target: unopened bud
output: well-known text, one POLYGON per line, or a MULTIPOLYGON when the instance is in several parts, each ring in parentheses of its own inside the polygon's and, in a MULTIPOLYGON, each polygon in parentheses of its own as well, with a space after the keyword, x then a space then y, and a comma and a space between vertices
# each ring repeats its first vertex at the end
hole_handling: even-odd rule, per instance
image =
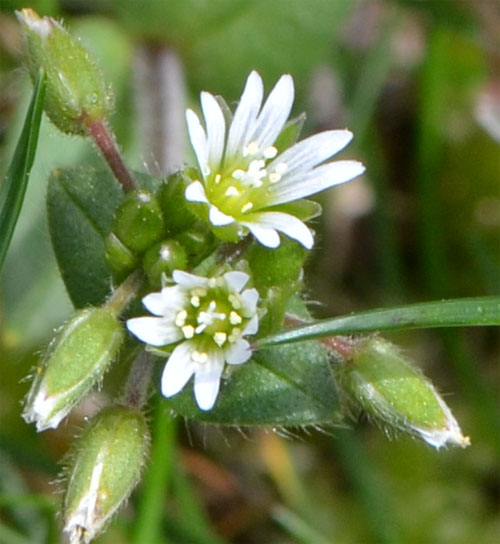
POLYGON ((25 9, 15 13, 23 28, 27 46, 27 62, 30 75, 34 81, 40 69, 44 69, 46 73, 45 111, 51 120, 61 131, 71 134, 86 134, 86 127, 91 121, 106 121, 113 102, 113 97, 100 71, 92 58, 77 40, 73 37, 55 20, 49 17, 40 17, 33 9, 25 9))
POLYGON ((402 431, 418 437, 437 449, 447 445, 469 446, 469 437, 464 437, 456 420, 448 407, 432 385, 410 362, 395 345, 380 337, 372 337, 355 347, 350 361, 340 370, 339 375, 343 388, 350 398, 366 412, 388 428, 402 431))
POLYGON ((147 424, 142 413, 134 409, 118 406, 105 409, 93 418, 76 442, 74 453, 70 459, 67 489, 65 494, 63 515, 64 531, 69 534, 70 544, 86 544, 92 541, 106 526, 113 515, 127 499, 138 482, 148 451, 150 439, 147 424))
POLYGON ((112 225, 112 231, 123 244, 134 253, 142 253, 165 236, 165 225, 162 212, 159 204, 155 196, 148 191, 142 189, 129 192, 116 211, 112 225))
POLYGON ((181 244, 175 240, 172 239, 156 244, 145 253, 143 260, 143 266, 150 284, 153 288, 158 289, 162 287, 162 280, 163 276, 171 276, 172 272, 177 269, 184 270, 187 265, 187 257, 186 252, 181 244))
POLYGON ((70 411, 102 377, 121 346, 124 335, 121 324, 110 310, 102 308, 92 308, 79 311, 62 329, 53 341, 48 353, 36 371, 35 377, 26 401, 23 417, 28 423, 35 422, 38 431, 57 427, 59 423, 70 411))

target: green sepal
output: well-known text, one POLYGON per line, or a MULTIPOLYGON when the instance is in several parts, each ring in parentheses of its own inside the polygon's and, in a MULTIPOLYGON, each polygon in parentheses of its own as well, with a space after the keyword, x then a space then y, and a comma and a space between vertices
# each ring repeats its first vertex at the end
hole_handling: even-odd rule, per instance
POLYGON ((76 538, 83 537, 80 542, 89 542, 102 532, 117 510, 123 505, 138 482, 149 451, 150 435, 144 415, 136 409, 119 406, 106 408, 93 418, 77 439, 70 456, 67 471, 67 486, 64 497, 63 516, 64 531, 69 534, 70 540, 77 542, 76 538))
POLYGON ((113 279, 115 284, 121 283, 137 266, 138 263, 136 257, 118 238, 114 233, 110 233, 106 239, 105 244, 105 251, 106 259, 111 269, 113 279))
POLYGON ((93 59, 76 38, 72 37, 58 22, 49 17, 41 17, 31 9, 25 9, 15 13, 23 28, 27 49, 27 66, 34 82, 39 70, 43 68, 46 72, 46 96, 44 109, 51 120, 64 133, 82 135, 86 133, 86 128, 90 122, 106 120, 113 106, 113 95, 102 74, 93 59))
POLYGON ((288 121, 273 145, 277 149, 279 154, 280 154, 297 142, 306 119, 306 115, 307 114, 303 113, 288 121))
POLYGON ((116 357, 124 338, 124 333, 121 323, 112 312, 104 308, 89 308, 78 312, 62 328, 52 343, 47 354, 35 372, 35 377, 28 395, 23 416, 27 422, 35 422, 38 431, 57 427, 59 423, 69 412, 90 390, 103 376, 112 360, 116 357))
POLYGON ((321 215, 322 211, 321 205, 317 202, 305 199, 301 199, 295 201, 267 208, 266 211, 276 211, 290 214, 290 215, 294 216, 303 221, 307 221, 321 215))
POLYGON ((352 402, 381 423, 387 428, 402 431, 418 437, 438 449, 448 443, 463 446, 468 445, 468 439, 462 436, 460 429, 450 410, 432 385, 401 351, 398 347, 383 338, 376 336, 366 339, 360 340, 354 348, 349 361, 341 365, 337 365, 337 376, 342 387, 352 402))

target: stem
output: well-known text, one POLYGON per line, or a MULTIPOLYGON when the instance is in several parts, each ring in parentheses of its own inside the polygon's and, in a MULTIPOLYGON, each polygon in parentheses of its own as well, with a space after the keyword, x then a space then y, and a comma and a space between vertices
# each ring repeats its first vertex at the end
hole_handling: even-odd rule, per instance
POLYGON ((151 457, 148 470, 145 477, 142 494, 138 504, 137 513, 131 539, 132 544, 148 544, 162 542, 161 536, 161 528, 167 490, 171 477, 175 452, 176 425, 163 401, 158 398, 153 419, 154 424, 151 457))
POLYGON ((122 158, 114 136, 110 131, 104 122, 96 120, 88 122, 87 127, 90 134, 116 178, 122 186, 124 192, 128 192, 136 188, 136 185, 122 158))
POLYGON ((143 282, 144 278, 143 274, 141 270, 136 270, 128 276, 126 280, 115 290, 106 302, 105 307, 113 312, 114 315, 118 316, 136 295, 143 282))
POLYGON ((139 409, 143 407, 147 401, 149 385, 151 381, 153 366, 153 355, 143 350, 135 359, 133 363, 125 385, 122 403, 126 406, 139 409))

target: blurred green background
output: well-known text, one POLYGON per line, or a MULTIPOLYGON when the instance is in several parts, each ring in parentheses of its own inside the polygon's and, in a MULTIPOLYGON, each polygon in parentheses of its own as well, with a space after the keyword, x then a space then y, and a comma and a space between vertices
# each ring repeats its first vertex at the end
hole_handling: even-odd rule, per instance
MULTIPOLYGON (((292 73, 296 87, 295 113, 308 112, 303 135, 331 128, 350 128, 356 136, 342 157, 361 159, 367 167, 365 176, 320 196, 325 213, 315 225, 319 242, 307 265, 307 296, 317 317, 440 298, 500 294, 500 49, 499 45, 500 9, 494 0, 87 0, 42 0, 26 5, 13 0, 2 0, 0 11, 0 175, 7 169, 32 89, 22 66, 22 43, 13 10, 28 7, 63 20, 97 58, 117 94, 112 124, 130 166, 159 174, 174 165, 167 150, 178 149, 176 160, 191 160, 184 127, 169 135, 165 127, 177 126, 165 113, 164 103, 177 105, 177 121, 184 105, 196 108, 201 89, 223 95, 231 105, 237 101, 249 71, 257 68, 269 90, 282 72, 292 73)), ((143 482, 99 544, 296 543, 495 543, 499 541, 500 451, 498 330, 476 330, 402 333, 391 335, 422 367, 445 397, 473 444, 469 449, 437 452, 413 439, 390 436, 361 418, 340 429, 222 429, 174 420, 154 398, 149 408, 154 434, 153 458, 143 482)), ((107 402, 106 390, 113 388, 113 377, 59 429, 38 435, 20 417, 22 399, 29 387, 25 378, 54 331, 72 311, 49 244, 44 199, 47 177, 51 169, 99 161, 89 141, 61 135, 45 120, 24 206, 0 281, 0 544, 61 543, 57 519, 60 461, 85 418, 107 402)))

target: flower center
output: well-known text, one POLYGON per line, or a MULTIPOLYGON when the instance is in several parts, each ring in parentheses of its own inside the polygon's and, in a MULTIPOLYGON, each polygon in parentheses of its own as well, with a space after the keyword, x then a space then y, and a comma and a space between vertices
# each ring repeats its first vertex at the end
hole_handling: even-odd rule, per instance
MULTIPOLYGON (((202 346, 208 350, 215 347, 222 348, 234 343, 239 339, 248 320, 243 314, 242 302, 238 294, 229 291, 221 278, 216 279, 212 278, 209 283, 209 287, 194 287, 187 292, 189 304, 176 314, 174 322, 176 326, 180 328, 185 339, 197 338, 202 346)), ((199 354, 205 352, 200 350, 199 354)))
POLYGON ((269 202, 268 188, 273 184, 279 181, 288 168, 286 163, 280 162, 274 164, 273 160, 277 154, 277 150, 273 145, 263 149, 258 146, 257 142, 251 142, 244 147, 242 155, 223 168, 221 172, 216 172, 210 175, 206 182, 207 195, 209 199, 220 211, 232 217, 240 217, 266 207, 269 202))

